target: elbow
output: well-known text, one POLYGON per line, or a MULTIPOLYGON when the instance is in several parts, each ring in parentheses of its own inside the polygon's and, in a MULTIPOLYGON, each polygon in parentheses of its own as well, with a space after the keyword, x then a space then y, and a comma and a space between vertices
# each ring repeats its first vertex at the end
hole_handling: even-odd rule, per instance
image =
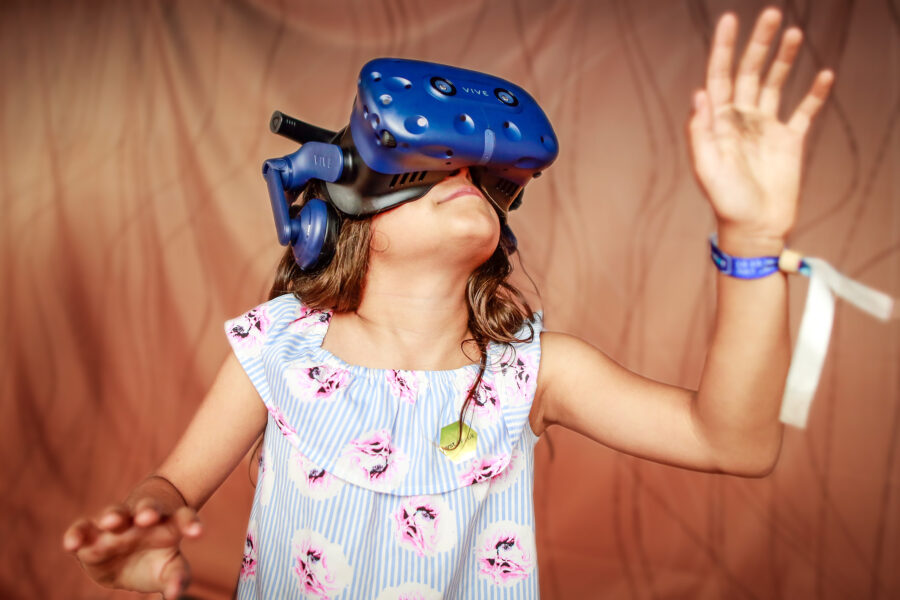
POLYGON ((776 467, 781 451, 784 428, 775 417, 759 419, 715 419, 713 423, 701 419, 695 410, 694 414, 697 436, 707 453, 707 463, 713 472, 747 478, 764 478, 771 474, 776 467))
POLYGON ((721 472, 731 475, 751 479, 759 479, 764 478, 770 475, 774 469, 777 463, 777 457, 768 461, 762 461, 751 463, 744 463, 726 467, 721 472))
POLYGON ((718 464, 718 472, 745 478, 764 478, 771 474, 777 464, 781 448, 781 437, 780 432, 777 438, 768 440, 763 443, 742 444, 721 455, 718 464))

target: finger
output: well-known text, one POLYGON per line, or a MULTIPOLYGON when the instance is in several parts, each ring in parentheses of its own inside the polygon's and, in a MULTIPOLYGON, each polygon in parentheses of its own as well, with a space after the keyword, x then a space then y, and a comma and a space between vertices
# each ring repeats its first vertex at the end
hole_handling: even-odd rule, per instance
POLYGON ((737 19, 732 13, 727 13, 719 19, 715 32, 707 68, 706 90, 708 91, 713 110, 717 110, 721 106, 731 102, 732 88, 731 69, 737 30, 737 19))
POLYGON ((771 45, 781 22, 781 12, 773 7, 763 11, 758 18, 746 48, 739 64, 735 80, 734 103, 739 107, 755 107, 759 91, 760 75, 771 45))
POLYGON ((149 548, 176 548, 184 536, 175 523, 173 519, 166 519, 165 521, 146 528, 136 528, 132 529, 140 536, 140 542, 142 546, 149 548))
POLYGON ((178 509, 175 513, 173 519, 181 535, 192 538, 198 537, 202 531, 202 526, 195 510, 186 506, 178 509))
POLYGON ((801 102, 789 120, 787 126, 792 130, 801 135, 806 133, 813 119, 825 103, 830 92, 834 79, 833 71, 825 70, 818 74, 813 83, 810 90, 801 102))
POLYGON ((765 83, 760 93, 759 106, 761 113, 770 116, 777 116, 778 109, 780 102, 781 90, 799 51, 803 37, 802 31, 796 28, 791 28, 785 32, 782 38, 779 49, 767 75, 765 83))
POLYGON ((97 520, 98 527, 103 530, 116 532, 125 530, 132 525, 132 515, 130 510, 123 505, 113 505, 106 508, 100 515, 97 520))
POLYGON ((707 92, 703 90, 697 90, 693 96, 693 112, 689 124, 692 136, 702 139, 711 137, 713 133, 713 123, 712 114, 709 97, 707 92))
POLYGON ((84 565, 98 565, 106 562, 113 558, 127 553, 133 549, 137 540, 136 534, 139 530, 133 528, 122 533, 109 532, 100 530, 91 545, 84 545, 77 551, 77 557, 84 565))
POLYGON ((66 551, 70 552, 74 552, 87 545, 90 545, 97 537, 99 530, 92 522, 87 519, 82 518, 71 525, 66 531, 63 536, 63 546, 66 551))
POLYGON ((188 565, 182 556, 178 555, 163 567, 160 577, 164 587, 164 598, 167 600, 176 600, 185 589, 190 581, 190 574, 188 565))
POLYGON ((149 497, 139 499, 135 504, 134 509, 134 520, 135 524, 141 527, 148 527, 154 525, 160 521, 163 513, 162 508, 156 500, 149 497))

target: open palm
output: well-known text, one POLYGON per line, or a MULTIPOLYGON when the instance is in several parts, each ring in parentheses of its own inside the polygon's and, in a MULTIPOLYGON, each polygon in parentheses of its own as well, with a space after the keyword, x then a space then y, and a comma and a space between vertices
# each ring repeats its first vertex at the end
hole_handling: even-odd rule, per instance
POLYGON ((793 225, 796 215, 805 138, 813 118, 827 99, 834 77, 831 71, 821 71, 816 77, 809 91, 785 123, 778 118, 782 87, 797 55, 802 39, 801 31, 793 27, 784 33, 774 59, 763 79, 765 61, 781 22, 781 12, 771 7, 760 14, 734 77, 731 73, 737 34, 737 19, 731 14, 724 15, 717 25, 707 68, 706 88, 695 93, 693 114, 688 125, 695 172, 715 211, 721 229, 737 230, 744 236, 781 241, 793 225))
POLYGON ((178 509, 170 516, 165 516, 146 499, 141 499, 134 511, 122 504, 110 507, 96 519, 81 519, 72 524, 64 535, 63 547, 75 555, 88 575, 103 586, 118 587, 140 592, 161 592, 167 600, 174 600, 189 581, 189 566, 180 551, 180 544, 183 538, 196 538, 202 530, 194 510, 185 506, 178 509))

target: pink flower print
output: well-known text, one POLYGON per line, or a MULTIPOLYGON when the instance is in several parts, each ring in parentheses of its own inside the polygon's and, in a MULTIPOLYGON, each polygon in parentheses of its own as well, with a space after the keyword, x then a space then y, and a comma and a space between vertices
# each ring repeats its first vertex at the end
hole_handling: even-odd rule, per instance
POLYGON ((489 421, 493 421, 497 416, 499 412, 500 401, 496 390, 492 384, 486 381, 482 380, 473 397, 472 402, 476 415, 482 416, 489 421))
POLYGON ((307 471, 306 478, 309 485, 312 488, 324 487, 324 483, 330 476, 323 468, 314 468, 307 471))
POLYGON ((297 312, 297 318, 292 321, 288 326, 288 331, 295 333, 302 333, 310 329, 326 328, 331 318, 331 313, 329 312, 309 308, 301 305, 297 312))
POLYGON ((255 521, 251 521, 246 536, 240 572, 240 579, 247 579, 257 574, 257 542, 256 525, 255 521))
POLYGON ((403 498, 398 508, 391 516, 395 538, 401 546, 413 551, 420 557, 429 556, 452 549, 456 536, 455 516, 445 501, 439 496, 414 496, 403 498))
POLYGON ((490 478, 490 493, 496 494, 506 490, 514 484, 520 473, 524 470, 525 460, 523 453, 516 446, 513 450, 507 467, 499 473, 490 478))
POLYGON ((368 433, 350 442, 345 448, 339 461, 340 474, 346 473, 347 479, 360 485, 380 491, 386 491, 396 488, 405 476, 408 468, 408 459, 404 452, 392 445, 389 431, 384 429, 368 433))
POLYGON ((296 430, 288 423, 286 418, 278 406, 271 405, 267 405, 267 409, 284 437, 288 438, 288 441, 293 445, 299 444, 299 438, 296 433, 296 430))
POLYGON ((352 570, 342 550, 338 545, 331 543, 320 534, 310 530, 299 530, 293 535, 291 564, 299 589, 303 594, 322 599, 328 599, 340 594, 352 579, 352 570))
POLYGON ((275 470, 267 451, 263 450, 260 454, 259 459, 259 466, 257 486, 259 497, 259 501, 262 506, 267 506, 271 499, 273 493, 275 482, 275 470))
MULTIPOLYGON (((466 411, 473 414, 472 424, 476 426, 480 423, 494 423, 500 415, 500 400, 497 391, 492 383, 483 379, 475 391, 466 411)), ((469 391, 476 378, 475 374, 468 373, 458 378, 456 382, 458 398, 457 402, 460 410, 465 401, 469 391)))
POLYGON ((534 571, 536 552, 533 531, 528 527, 509 521, 503 521, 491 525, 479 535, 476 544, 476 557, 479 568, 479 574, 490 578, 495 585, 510 586, 526 578, 534 571))
POLYGON ((265 307, 257 307, 238 317, 227 322, 226 331, 236 352, 242 355, 256 356, 264 344, 265 336, 272 321, 265 307))
POLYGON ((297 450, 292 450, 288 465, 288 476, 298 487, 304 495, 315 500, 324 500, 334 497, 342 489, 344 482, 317 465, 297 450))
POLYGON ((306 366, 295 364, 288 367, 285 371, 288 385, 292 392, 302 401, 316 400, 321 401, 332 399, 335 393, 346 387, 350 380, 349 370, 329 365, 306 366))
POLYGON ((510 455, 503 454, 498 456, 488 456, 476 457, 470 460, 468 468, 458 477, 461 485, 465 486, 486 481, 494 477, 503 471, 510 462, 510 455))
POLYGON ((505 399, 512 404, 520 404, 529 400, 534 392, 536 384, 538 364, 534 356, 529 353, 517 353, 511 363, 500 363, 500 379, 505 399))
POLYGON ((418 389, 418 383, 415 372, 402 370, 388 370, 386 376, 390 386, 393 395, 410 404, 415 404, 418 389))

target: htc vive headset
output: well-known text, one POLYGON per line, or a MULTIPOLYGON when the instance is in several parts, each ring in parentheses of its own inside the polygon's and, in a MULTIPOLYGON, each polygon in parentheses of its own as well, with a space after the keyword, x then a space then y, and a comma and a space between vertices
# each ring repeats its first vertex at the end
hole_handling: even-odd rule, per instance
POLYGON ((267 184, 279 242, 292 247, 297 264, 305 271, 326 265, 333 252, 342 216, 355 217, 374 214, 419 198, 452 171, 468 166, 474 182, 497 211, 507 237, 515 241, 506 225, 506 214, 521 204, 524 185, 552 163, 558 154, 557 138, 544 112, 526 91, 508 81, 483 73, 422 61, 381 58, 370 61, 362 68, 349 125, 337 133, 314 126, 275 111, 269 124, 272 131, 302 144, 297 152, 264 162, 262 171, 267 184), (291 215, 290 205, 313 179, 323 181, 328 198, 310 198, 295 217, 291 215))

